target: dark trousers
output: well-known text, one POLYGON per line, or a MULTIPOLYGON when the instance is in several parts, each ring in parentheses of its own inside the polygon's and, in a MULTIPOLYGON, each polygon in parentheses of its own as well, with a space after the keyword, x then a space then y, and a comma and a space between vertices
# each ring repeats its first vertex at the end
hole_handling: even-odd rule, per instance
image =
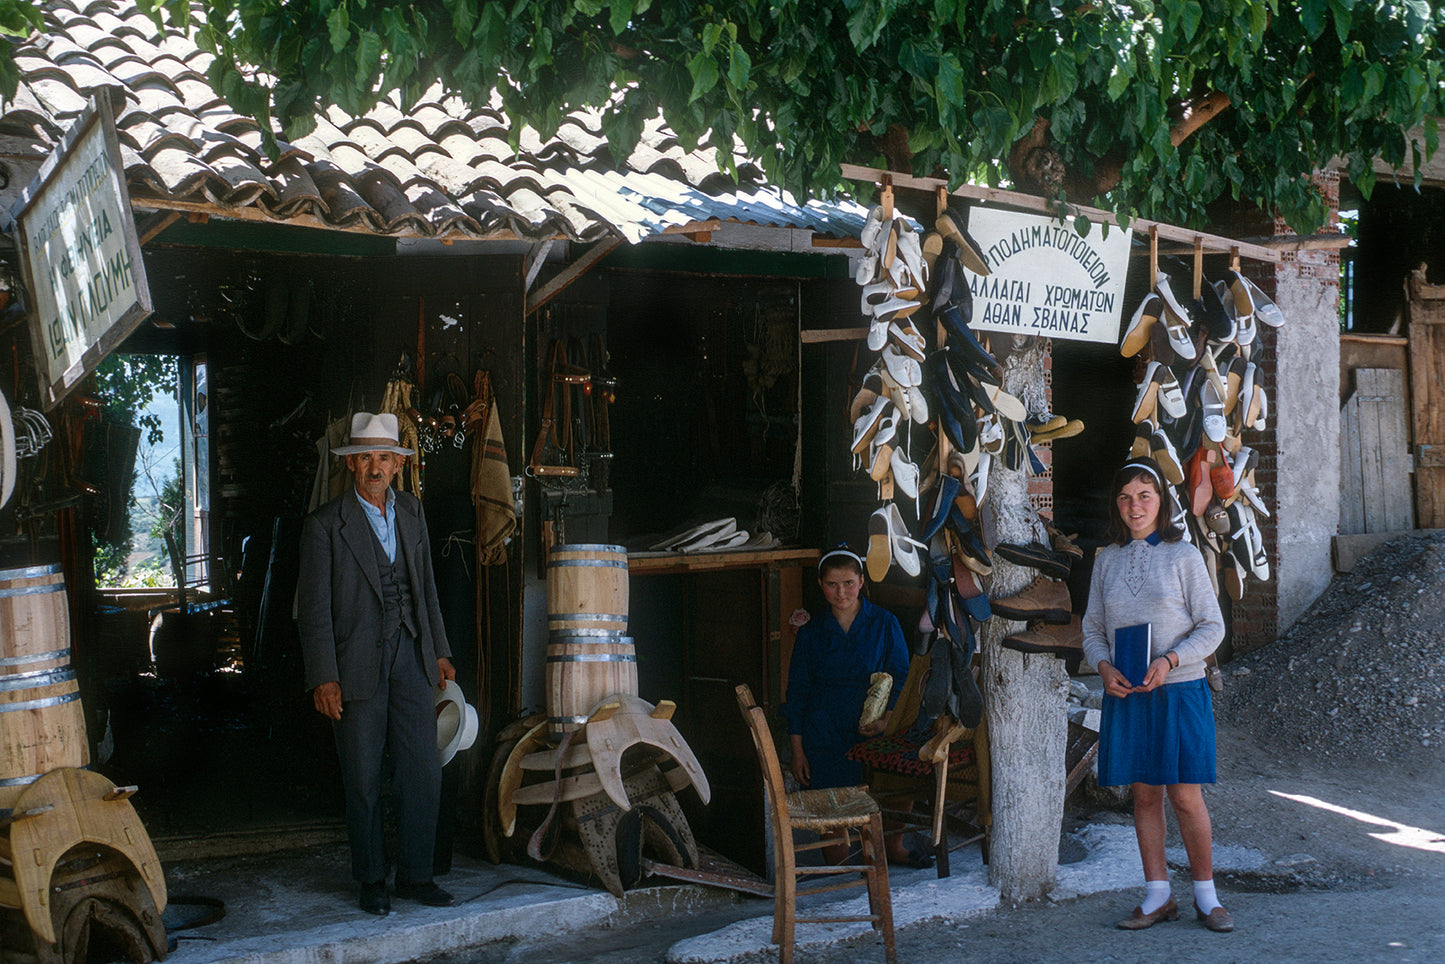
POLYGON ((353 877, 362 884, 382 881, 387 876, 383 832, 383 757, 389 748, 392 762, 392 790, 397 802, 398 844, 397 881, 409 884, 429 883, 433 875, 434 846, 440 796, 441 766, 437 748, 434 694, 421 665, 420 648, 413 637, 403 629, 384 645, 382 677, 371 699, 344 702, 341 719, 333 724, 344 788, 347 825, 352 854, 353 877))

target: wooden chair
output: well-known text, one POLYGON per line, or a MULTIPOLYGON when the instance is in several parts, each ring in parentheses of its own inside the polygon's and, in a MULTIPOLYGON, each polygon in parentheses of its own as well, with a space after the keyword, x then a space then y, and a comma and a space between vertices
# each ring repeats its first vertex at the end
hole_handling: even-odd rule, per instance
POLYGON ((907 828, 929 828, 939 878, 950 876, 949 853, 974 842, 980 843, 984 864, 988 863, 988 836, 991 825, 991 771, 986 720, 972 730, 956 727, 920 747, 902 738, 916 723, 921 704, 922 688, 930 660, 928 656, 915 656, 884 735, 851 749, 848 757, 864 764, 869 789, 890 821, 896 821, 907 828), (969 813, 965 823, 971 833, 951 842, 946 821, 951 810, 956 814, 969 813), (914 813, 913 804, 925 800, 929 805, 927 813, 914 813), (938 762, 920 757, 936 747, 938 762))
POLYGON ((764 711, 756 703, 747 684, 736 686, 736 696, 757 750, 765 782, 768 809, 774 844, 774 915, 773 942, 779 946, 781 964, 792 963, 796 924, 868 921, 883 932, 887 964, 896 964, 893 922, 881 813, 877 804, 863 787, 819 789, 785 793, 780 763, 764 711), (821 834, 843 830, 846 843, 854 830, 858 831, 864 863, 835 866, 799 867, 796 862, 796 852, 818 849, 836 840, 821 840, 813 844, 794 845, 793 829, 805 829, 821 834), (870 913, 865 916, 797 917, 797 897, 860 886, 867 886, 870 913), (808 875, 830 876, 859 875, 860 880, 836 880, 804 890, 798 887, 801 878, 808 875))

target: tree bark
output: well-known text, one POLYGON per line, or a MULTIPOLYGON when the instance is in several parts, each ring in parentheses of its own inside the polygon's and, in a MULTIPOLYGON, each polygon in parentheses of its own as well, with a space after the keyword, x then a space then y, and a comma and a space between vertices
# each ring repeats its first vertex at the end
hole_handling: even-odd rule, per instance
MULTIPOLYGON (((983 653, 984 697, 990 736, 992 768, 993 824, 989 844, 989 883, 999 888, 1003 899, 1016 902, 1044 897, 1056 883, 1065 773, 1067 676, 1059 659, 1042 655, 1025 655, 1001 646, 1002 639, 1024 625, 996 616, 983 624, 979 642, 983 653)), ((1027 470, 1008 470, 1000 457, 991 464, 985 508, 993 529, 990 548, 999 542, 1048 542, 1039 517, 1029 502, 1027 470)), ((1041 410, 1044 396, 1043 343, 1030 336, 1002 361, 1004 389, 1025 400, 1032 412, 1041 410)), ((995 558, 990 597, 1003 599, 1025 588, 1038 573, 995 558)))

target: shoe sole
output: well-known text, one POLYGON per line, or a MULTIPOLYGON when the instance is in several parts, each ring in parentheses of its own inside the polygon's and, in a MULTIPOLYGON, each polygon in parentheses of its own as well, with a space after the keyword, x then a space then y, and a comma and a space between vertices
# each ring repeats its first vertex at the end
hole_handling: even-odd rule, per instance
POLYGON ((1070 621, 1070 613, 1064 610, 1051 609, 1045 610, 1016 608, 992 600, 991 607, 994 614, 1018 620, 1030 620, 1037 619, 1052 625, 1067 625, 1070 621))

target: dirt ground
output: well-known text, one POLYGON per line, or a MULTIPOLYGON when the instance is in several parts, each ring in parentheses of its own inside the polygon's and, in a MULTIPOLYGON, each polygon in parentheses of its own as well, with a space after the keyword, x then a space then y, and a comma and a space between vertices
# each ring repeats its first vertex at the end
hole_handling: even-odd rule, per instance
MULTIPOLYGON (((1171 863, 1175 896, 1186 906, 1180 920, 1137 933, 1119 931, 1112 925, 1132 909, 1141 894, 1130 889, 998 910, 972 920, 923 922, 898 931, 899 960, 977 964, 1121 962, 1176 958, 1204 962, 1433 962, 1445 960, 1445 810, 1441 792, 1443 773, 1400 772, 1387 763, 1287 759, 1222 720, 1219 729, 1220 783, 1206 791, 1218 848, 1244 848, 1262 855, 1258 869, 1216 876, 1221 898, 1234 915, 1238 929, 1228 936, 1209 932, 1191 918, 1187 868, 1171 863)), ((768 902, 747 900, 694 917, 659 921, 554 940, 490 946, 440 960, 484 964, 598 964, 621 961, 662 962, 671 944, 745 918, 770 914, 768 902)), ((862 941, 797 952, 798 964, 883 960, 881 942, 862 941)), ((1069 826, 1090 822, 1128 823, 1127 812, 1071 807, 1069 826)), ((1171 862, 1181 853, 1171 820, 1171 862)))
MULTIPOLYGON (((995 910, 974 919, 918 923, 898 931, 899 961, 1091 964, 1176 958, 1201 962, 1445 962, 1445 629, 1445 538, 1396 539, 1360 561, 1351 574, 1339 577, 1290 631, 1269 647, 1224 667, 1225 693, 1217 702, 1219 782, 1205 791, 1213 822, 1219 894, 1238 925, 1234 934, 1211 934, 1193 919, 1188 872, 1171 816, 1169 842, 1174 894, 1181 904, 1182 919, 1130 934, 1113 927, 1142 897, 1142 871, 1138 888, 995 910)), ((504 964, 659 962, 674 942, 772 911, 768 902, 748 900, 698 916, 540 942, 492 946, 447 960, 504 964)), ((797 952, 798 964, 883 960, 881 942, 868 940, 797 952)), ((1065 830, 1091 823, 1129 824, 1129 812, 1084 799, 1069 808, 1065 830)), ((773 950, 756 959, 777 960, 773 950)))

